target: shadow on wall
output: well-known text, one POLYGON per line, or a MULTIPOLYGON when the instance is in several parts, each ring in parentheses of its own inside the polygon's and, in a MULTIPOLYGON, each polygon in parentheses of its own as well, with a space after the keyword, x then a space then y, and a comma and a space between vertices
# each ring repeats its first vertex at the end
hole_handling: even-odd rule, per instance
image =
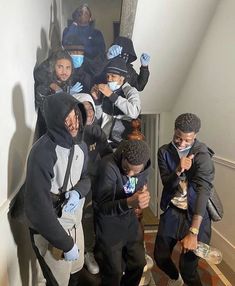
POLYGON ((47 39, 47 32, 42 27, 41 32, 41 46, 37 48, 36 57, 36 61, 35 68, 45 60, 48 56, 48 51, 49 53, 49 57, 53 50, 54 51, 61 47, 61 36, 60 25, 57 16, 57 5, 55 0, 54 0, 52 5, 50 7, 50 21, 49 32, 49 36, 47 39), (49 41, 48 43, 48 39, 49 37, 49 41))
MULTIPOLYGON (((19 267, 21 283, 20 285, 25 286, 37 285, 36 278, 37 277, 36 272, 36 258, 33 250, 31 245, 30 236, 28 228, 24 225, 13 219, 8 215, 9 224, 11 229, 12 234, 17 248, 17 261, 11 261, 14 266, 18 261, 18 267, 19 267)), ((8 260, 7 271, 7 276, 9 280, 9 285, 15 285, 15 281, 11 281, 11 277, 15 277, 14 268, 8 260)))
POLYGON ((26 162, 27 154, 29 149, 30 141, 32 134, 32 130, 26 125, 25 118, 25 111, 22 91, 21 87, 18 83, 13 89, 12 98, 12 106, 13 114, 15 118, 16 125, 16 129, 11 140, 9 149, 8 158, 8 199, 12 193, 19 189, 23 174, 24 174, 24 170, 26 162))
POLYGON ((44 61, 47 56, 48 52, 48 44, 46 31, 43 29, 41 29, 41 35, 40 33, 41 39, 41 46, 37 48, 36 55, 36 62, 35 67, 37 67, 40 63, 44 61))
MULTIPOLYGON (((27 154, 31 143, 32 130, 26 125, 25 116, 25 112, 22 88, 18 83, 13 89, 12 98, 12 108, 15 119, 16 125, 16 129, 11 140, 9 151, 8 160, 8 198, 14 192, 20 188, 24 174, 24 170, 26 163, 27 154)), ((17 247, 17 252, 18 262, 22 284, 23 286, 32 285, 36 285, 35 278, 35 266, 36 260, 33 254, 29 237, 28 229, 24 226, 13 220, 9 218, 9 222, 12 234, 17 247), (31 276, 33 281, 29 281, 31 276), (31 271, 33 275, 30 274, 31 271)), ((7 276, 9 280, 9 285, 13 285, 16 281, 10 281, 12 277, 15 277, 14 273, 10 273, 15 271, 11 264, 18 263, 15 261, 12 262, 8 261, 7 270, 7 276)))
POLYGON ((54 51, 61 47, 61 34, 60 25, 57 16, 57 7, 56 0, 53 0, 53 3, 50 8, 50 23, 49 34, 50 50, 50 54, 53 50, 54 51))

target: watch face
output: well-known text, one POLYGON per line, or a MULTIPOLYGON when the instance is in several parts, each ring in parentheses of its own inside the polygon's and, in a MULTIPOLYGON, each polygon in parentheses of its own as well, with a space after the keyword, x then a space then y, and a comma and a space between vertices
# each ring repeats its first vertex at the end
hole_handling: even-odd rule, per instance
POLYGON ((189 231, 193 234, 197 235, 199 231, 198 230, 197 228, 190 227, 189 231))

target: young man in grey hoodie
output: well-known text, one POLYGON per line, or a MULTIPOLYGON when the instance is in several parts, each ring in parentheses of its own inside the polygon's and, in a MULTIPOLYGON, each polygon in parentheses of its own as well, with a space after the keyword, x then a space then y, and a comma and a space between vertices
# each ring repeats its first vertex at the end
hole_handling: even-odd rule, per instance
POLYGON ((87 148, 85 143, 81 141, 83 126, 85 125, 86 115, 83 105, 70 95, 66 93, 59 93, 47 97, 44 102, 45 117, 47 125, 47 133, 40 138, 31 148, 27 163, 27 169, 25 187, 25 210, 26 216, 29 222, 32 245, 41 268, 42 272, 38 269, 37 285, 68 286, 71 275, 81 270, 84 262, 84 242, 83 231, 81 221, 84 202, 84 198, 90 190, 90 180, 87 174, 87 148), (58 208, 62 200, 61 208, 58 208), (67 176, 68 180, 64 180, 67 176))
POLYGON ((126 82, 127 70, 126 64, 124 59, 120 57, 116 57, 110 61, 105 70, 106 74, 106 78, 107 82, 98 84, 94 86, 91 93, 93 97, 96 101, 97 114, 97 118, 100 119, 101 117, 101 126, 105 133, 113 148, 116 148, 121 141, 127 139, 127 135, 131 132, 131 120, 138 118, 141 110, 141 103, 139 94, 136 88, 132 87, 126 82))

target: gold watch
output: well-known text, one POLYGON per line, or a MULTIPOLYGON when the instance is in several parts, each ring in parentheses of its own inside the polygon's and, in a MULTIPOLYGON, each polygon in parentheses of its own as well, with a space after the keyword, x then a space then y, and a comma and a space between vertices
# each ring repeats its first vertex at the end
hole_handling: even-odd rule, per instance
POLYGON ((189 230, 189 232, 195 235, 198 235, 199 231, 198 229, 194 227, 190 227, 189 230))

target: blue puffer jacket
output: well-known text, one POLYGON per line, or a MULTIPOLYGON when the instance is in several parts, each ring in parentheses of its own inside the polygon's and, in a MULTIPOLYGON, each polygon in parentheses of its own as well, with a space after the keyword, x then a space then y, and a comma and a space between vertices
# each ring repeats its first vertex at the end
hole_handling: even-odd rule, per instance
POLYGON ((92 59, 96 58, 97 56, 101 58, 102 59, 104 59, 105 53, 105 42, 103 36, 103 34, 98 29, 94 29, 91 25, 87 26, 78 26, 74 21, 70 26, 65 28, 63 32, 62 40, 62 44, 64 47, 65 43, 65 40, 68 36, 73 35, 77 35, 77 36, 85 46, 85 56, 92 59))

